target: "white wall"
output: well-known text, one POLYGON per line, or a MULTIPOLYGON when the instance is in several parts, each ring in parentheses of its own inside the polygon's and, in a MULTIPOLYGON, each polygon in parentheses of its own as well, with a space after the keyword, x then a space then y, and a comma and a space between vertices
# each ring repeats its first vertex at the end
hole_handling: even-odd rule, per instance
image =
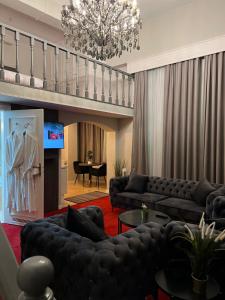
MULTIPOLYGON (((211 40, 209 53, 213 53, 215 45, 217 53, 218 48, 216 38, 225 36, 225 20, 224 16, 225 8, 225 0, 195 0, 187 4, 179 6, 170 10, 165 11, 153 17, 143 20, 143 27, 140 38, 141 51, 134 51, 130 54, 121 55, 121 58, 116 58, 106 62, 115 65, 122 63, 128 63, 127 72, 133 72, 152 67, 157 67, 161 64, 166 64, 170 63, 169 60, 162 62, 162 56, 167 56, 172 52, 176 50, 177 60, 180 60, 179 51, 185 52, 181 59, 189 58, 190 51, 196 51, 197 55, 201 55, 198 51, 198 45, 204 42, 211 40), (153 63, 155 59, 159 60, 158 65, 154 65, 153 63)), ((225 42, 223 38, 222 44, 220 41, 220 51, 225 50, 225 42)), ((205 55, 205 48, 210 46, 208 44, 202 48, 202 56, 205 55)))
MULTIPOLYGON (((192 52, 192 56, 200 56, 219 51, 225 50, 225 17, 224 19, 225 4, 225 0, 193 0, 193 1, 159 13, 143 20, 143 27, 140 38, 141 50, 130 53, 126 53, 119 58, 113 59, 107 62, 113 66, 128 63, 127 68, 128 72, 133 72, 160 66, 172 62, 190 58, 190 52, 192 52), (176 52, 171 56, 171 52, 176 52), (182 55, 178 54, 181 50, 182 55), (157 64, 153 62, 157 60, 157 64)), ((43 0, 38 1, 34 0, 10 0, 10 2, 5 0, 0 0, 3 3, 28 14, 28 16, 0 5, 0 21, 18 28, 29 32, 56 43, 64 44, 64 38, 59 26, 59 13, 62 4, 61 1, 43 0), (36 19, 29 17, 28 11, 32 15, 36 15, 36 19), (56 25, 53 27, 48 25, 43 22, 56 25)))

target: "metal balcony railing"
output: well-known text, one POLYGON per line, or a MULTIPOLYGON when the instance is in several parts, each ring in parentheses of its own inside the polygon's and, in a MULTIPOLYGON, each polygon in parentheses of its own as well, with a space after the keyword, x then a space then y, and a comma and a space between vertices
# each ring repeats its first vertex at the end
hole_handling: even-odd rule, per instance
POLYGON ((134 79, 132 75, 90 58, 61 47, 25 32, 20 31, 7 25, 0 23, 0 80, 32 87, 84 98, 103 102, 125 107, 133 108, 134 88, 134 79))

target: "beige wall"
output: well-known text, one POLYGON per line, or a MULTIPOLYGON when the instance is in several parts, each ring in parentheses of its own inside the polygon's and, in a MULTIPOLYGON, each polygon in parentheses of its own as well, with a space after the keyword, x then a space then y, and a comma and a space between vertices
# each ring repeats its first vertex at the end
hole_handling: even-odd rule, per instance
POLYGON ((114 167, 115 159, 120 159, 125 160, 128 172, 130 172, 131 166, 132 139, 133 129, 133 121, 131 117, 130 119, 126 118, 122 119, 108 118, 97 116, 90 115, 80 114, 70 112, 60 111, 59 114, 59 120, 66 125, 71 124, 75 122, 90 122, 96 124, 101 127, 106 131, 106 151, 108 170, 108 174, 109 178, 114 176, 114 167))
POLYGON ((61 158, 60 156, 61 162, 61 166, 67 165, 67 178, 69 181, 74 179, 73 161, 77 160, 78 158, 77 145, 77 124, 75 123, 64 127, 64 134, 65 140, 64 149, 61 150, 61 158))
POLYGON ((120 119, 119 121, 117 135, 117 151, 116 155, 117 159, 119 159, 123 161, 125 161, 128 174, 131 170, 131 164, 132 146, 133 126, 133 119, 120 119))
POLYGON ((77 125, 76 123, 68 126, 68 180, 74 180, 74 174, 73 165, 73 161, 74 161, 78 159, 77 144, 77 125))
MULTIPOLYGON (((29 14, 22 13, 11 8, 3 5, 1 3, 2 1, 0 0, 0 22, 11 26, 23 31, 28 32, 32 34, 52 42, 57 43, 64 44, 64 39, 63 32, 59 29, 51 26, 41 21, 40 19, 31 17, 30 18, 29 14)), ((8 0, 6 3, 8 4, 12 0, 8 0)), ((49 0, 45 0, 46 3, 49 0)))

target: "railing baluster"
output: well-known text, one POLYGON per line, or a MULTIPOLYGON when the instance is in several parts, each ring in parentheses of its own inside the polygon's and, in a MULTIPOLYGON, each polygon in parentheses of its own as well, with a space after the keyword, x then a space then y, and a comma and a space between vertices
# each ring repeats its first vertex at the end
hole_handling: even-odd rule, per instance
POLYGON ((97 64, 95 61, 93 65, 94 71, 94 100, 97 100, 97 89, 96 80, 96 76, 97 64))
POLYGON ((118 81, 119 73, 120 72, 116 71, 116 104, 118 105, 119 104, 118 91, 118 81))
POLYGON ((79 96, 80 93, 79 88, 79 57, 80 56, 76 55, 76 96, 79 96))
POLYGON ((59 92, 59 60, 58 62, 59 56, 59 49, 57 46, 55 49, 55 91, 58 92, 59 92))
POLYGON ((1 64, 0 79, 3 80, 5 79, 4 62, 4 48, 5 32, 5 27, 3 26, 1 26, 1 64))
POLYGON ((82 66, 85 61, 84 69, 85 68, 84 96, 82 90, 82 96, 103 102, 107 101, 108 102, 133 108, 133 76, 127 73, 111 67, 105 64, 79 54, 79 55, 69 50, 51 43, 29 34, 18 30, 7 25, 0 23, 0 48, 1 52, 0 57, 0 80, 5 80, 5 64, 7 56, 5 45, 7 30, 12 31, 15 36, 15 51, 16 61, 15 82, 20 85, 21 79, 21 62, 20 58, 23 53, 21 53, 21 39, 24 35, 29 41, 28 51, 30 51, 30 86, 35 88, 35 77, 36 71, 34 63, 36 63, 35 58, 35 51, 36 41, 40 41, 43 46, 43 89, 47 90, 47 85, 49 85, 49 76, 48 72, 55 69, 55 74, 51 74, 51 83, 53 78, 55 88, 53 90, 57 92, 61 91, 61 77, 60 73, 61 67, 61 51, 63 51, 63 84, 65 81, 65 86, 62 87, 64 92, 66 89, 66 94, 74 94, 79 97, 81 93, 80 78, 80 64, 82 60, 82 66), (90 63, 93 63, 94 77, 94 81, 93 92, 90 93, 90 63), (54 58, 48 56, 48 50, 50 49, 54 51, 55 55, 51 52, 54 58), (70 77, 71 68, 73 70, 71 79, 70 77), (50 70, 52 63, 52 58, 54 67, 50 70), (101 82, 102 86, 98 85, 99 81, 101 82), (109 81, 109 88, 108 85, 108 79, 109 81), (76 62, 76 68, 74 65, 76 62), (97 77, 99 72, 99 78, 97 77), (73 79, 73 85, 71 82, 73 79))
POLYGON ((20 79, 19 64, 19 46, 20 34, 17 30, 15 34, 16 46, 16 74, 15 79, 16 83, 20 84, 18 83, 20 83, 20 79))
POLYGON ((112 68, 109 68, 109 103, 112 103, 112 68))
POLYGON ((69 75, 69 69, 70 65, 69 63, 70 57, 70 53, 71 52, 67 51, 66 56, 66 94, 70 94, 70 90, 69 75))
POLYGON ((43 88, 46 89, 47 89, 47 43, 45 40, 43 43, 43 88))
POLYGON ((122 105, 125 106, 125 74, 122 74, 122 105))
POLYGON ((31 67, 30 71, 31 75, 30 80, 30 86, 33 87, 35 86, 34 79, 34 44, 35 42, 34 37, 31 37, 30 40, 31 57, 31 67))
POLYGON ((101 68, 102 70, 102 92, 101 99, 104 103, 105 99, 104 86, 104 81, 105 67, 103 64, 101 68))
POLYGON ((89 65, 87 57, 85 60, 85 97, 88 98, 89 98, 89 65))
POLYGON ((131 87, 132 77, 130 76, 128 76, 128 107, 131 107, 131 87))

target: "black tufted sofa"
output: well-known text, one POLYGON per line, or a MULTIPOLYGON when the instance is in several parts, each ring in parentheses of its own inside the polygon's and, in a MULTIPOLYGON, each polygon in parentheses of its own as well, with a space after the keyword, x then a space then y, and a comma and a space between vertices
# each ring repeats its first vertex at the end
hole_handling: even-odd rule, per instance
MULTIPOLYGON (((95 243, 90 240, 75 233, 69 232, 65 227, 66 217, 65 213, 55 216, 29 223, 25 225, 21 233, 22 260, 35 255, 43 255, 49 258, 53 262, 55 269, 55 278, 52 286, 57 300, 144 300, 144 297, 150 292, 154 294, 155 290, 154 275, 156 270, 166 257, 166 251, 165 247, 166 239, 164 232, 166 230, 158 224, 154 223, 145 224, 127 232, 100 242, 95 243)), ((90 217, 99 227, 104 228, 102 212, 98 207, 90 206, 79 211, 90 217)))
POLYGON ((144 203, 149 207, 163 212, 175 219, 198 223, 203 212, 206 212, 208 218, 214 218, 225 217, 225 186, 221 185, 214 185, 217 190, 207 196, 206 202, 206 206, 201 206, 196 202, 191 200, 191 193, 198 182, 194 181, 178 179, 172 179, 157 177, 149 177, 144 193, 125 192, 125 188, 128 182, 129 176, 113 178, 110 181, 110 198, 112 207, 119 207, 131 209, 141 207, 142 203, 144 203))

